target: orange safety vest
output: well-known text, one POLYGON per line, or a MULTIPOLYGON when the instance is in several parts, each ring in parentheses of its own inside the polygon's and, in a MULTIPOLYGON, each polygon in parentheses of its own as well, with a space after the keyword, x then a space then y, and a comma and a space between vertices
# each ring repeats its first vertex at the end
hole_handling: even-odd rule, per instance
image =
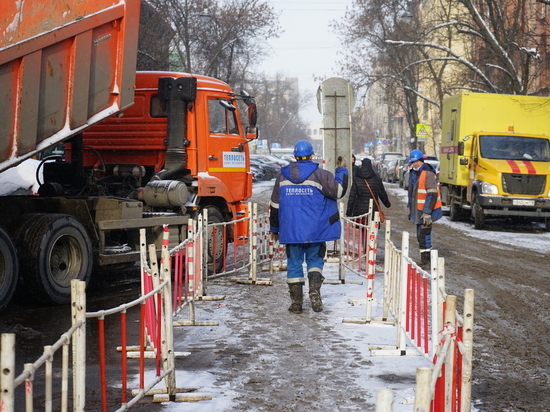
MULTIPOLYGON (((426 187, 426 181, 427 171, 422 171, 419 177, 417 192, 417 210, 423 210, 424 205, 428 194, 426 187)), ((440 194, 439 185, 437 188, 437 199, 433 209, 437 209, 442 207, 441 194, 440 194)))

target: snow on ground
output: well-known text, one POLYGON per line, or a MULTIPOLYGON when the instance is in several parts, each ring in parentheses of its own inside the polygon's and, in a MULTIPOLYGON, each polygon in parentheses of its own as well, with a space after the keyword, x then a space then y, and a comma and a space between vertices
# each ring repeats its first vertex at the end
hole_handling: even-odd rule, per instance
MULTIPOLYGON (((430 366, 430 362, 422 356, 386 357, 370 357, 369 346, 396 346, 396 330, 394 326, 374 323, 370 324, 343 323, 343 319, 360 319, 365 317, 365 308, 366 280, 347 272, 346 279, 361 281, 361 284, 327 285, 323 288, 323 299, 326 308, 330 308, 330 315, 319 322, 324 322, 340 335, 357 348, 365 359, 369 359, 372 365, 365 369, 364 380, 359 384, 374 396, 379 389, 390 389, 394 391, 394 412, 413 411, 412 399, 415 395, 410 383, 388 382, 376 377, 390 374, 414 376, 417 367, 430 366)), ((217 385, 217 370, 208 370, 192 373, 179 369, 176 380, 178 386, 190 386, 199 387, 201 393, 212 394, 213 400, 188 403, 165 403, 163 410, 168 411, 221 412, 230 411, 238 394, 232 388, 230 384, 217 385), (192 385, 185 384, 192 381, 192 385)), ((535 230, 517 232, 511 231, 475 230, 470 222, 451 222, 446 215, 442 220, 436 223, 451 226, 460 231, 466 236, 485 239, 491 242, 528 248, 541 252, 547 252, 550 241, 550 233, 542 232, 538 223, 532 223, 535 230)), ((16 192, 36 193, 38 186, 36 182, 36 171, 39 161, 31 159, 14 168, 0 174, 0 196, 16 192)), ((220 325, 213 329, 215 334, 227 337, 231 333, 223 323, 230 318, 231 312, 222 307, 216 312, 220 325)), ((378 297, 382 296, 380 276, 376 276, 373 313, 374 318, 381 316, 381 302, 378 297)), ((338 264, 327 264, 324 273, 328 280, 338 278, 338 264)), ((254 183, 254 190, 265 191, 268 200, 273 181, 254 183)), ((394 185, 386 185, 387 189, 406 201, 406 191, 394 185)), ((349 359, 342 359, 342 365, 353 365, 356 361, 351 353, 349 359)), ((374 403, 374 398, 368 401, 374 403)))
MULTIPOLYGON (((550 242, 550 232, 543 232, 544 227, 543 223, 533 222, 521 225, 521 230, 515 231, 512 225, 508 224, 506 230, 498 230, 498 222, 502 222, 502 220, 496 220, 492 223, 488 217, 486 221, 492 230, 478 230, 474 228, 473 221, 467 222, 451 222, 448 216, 444 216, 441 220, 435 223, 435 225, 443 224, 459 231, 466 236, 478 239, 482 239, 494 244, 511 245, 515 247, 522 247, 539 252, 548 253, 550 242)), ((395 184, 390 185, 386 184, 386 190, 391 192, 402 199, 406 205, 407 200, 407 192, 395 184)))
MULTIPOLYGON (((365 320, 366 312, 365 300, 366 294, 366 280, 348 271, 345 279, 351 283, 336 285, 323 285, 322 293, 326 316, 317 319, 344 339, 361 353, 361 357, 368 362, 368 366, 363 366, 357 363, 357 353, 350 351, 349 358, 339 360, 342 367, 342 374, 346 374, 346 367, 352 367, 356 370, 362 368, 364 374, 358 385, 364 389, 364 394, 372 394, 373 398, 367 401, 374 404, 377 391, 383 389, 391 389, 394 394, 394 412, 413 411, 414 383, 416 368, 432 366, 429 360, 422 356, 370 356, 369 346, 386 346, 395 347, 397 335, 396 327, 390 324, 381 322, 368 324, 346 323, 342 320, 365 320), (398 380, 389 382, 380 378, 390 376, 408 377, 402 383, 398 380)), ((177 387, 200 387, 198 392, 212 394, 212 400, 187 403, 166 402, 162 411, 223 412, 232 411, 233 400, 237 400, 239 395, 227 383, 220 387, 216 382, 216 370, 206 370, 194 373, 179 369, 176 376, 177 387)), ((221 323, 211 331, 208 340, 215 341, 221 335, 227 340, 230 333, 224 323, 231 320, 231 312, 220 307, 216 312, 216 319, 221 323)), ((328 263, 323 272, 326 280, 338 280, 338 263, 328 263)), ((381 300, 375 298, 373 306, 373 318, 381 317, 382 313, 381 300)), ((375 296, 381 297, 383 285, 380 279, 382 275, 379 270, 375 284, 375 296)), ((287 276, 285 271, 276 276, 287 276)), ((231 335, 231 339, 239 339, 231 335)))

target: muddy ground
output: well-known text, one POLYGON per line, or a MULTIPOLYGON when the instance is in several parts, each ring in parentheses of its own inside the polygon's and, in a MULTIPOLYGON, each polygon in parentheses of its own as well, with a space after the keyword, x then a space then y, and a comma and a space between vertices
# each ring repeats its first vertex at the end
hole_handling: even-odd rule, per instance
MULTIPOLYGON (((316 314, 309 309, 302 316, 287 313, 288 295, 283 275, 273 276, 274 286, 263 288, 245 286, 237 288, 239 306, 230 308, 222 329, 205 328, 177 332, 178 350, 191 350, 195 355, 178 360, 178 367, 190 371, 212 370, 216 375, 216 385, 231 387, 235 398, 230 404, 199 404, 192 410, 261 411, 374 411, 372 393, 368 395, 368 383, 360 382, 360 370, 370 365, 369 357, 334 332, 328 313, 316 314), (353 362, 337 360, 351 358, 353 362)), ((457 295, 460 303, 465 288, 475 289, 475 316, 473 382, 472 398, 476 409, 485 412, 529 412, 550 410, 549 374, 550 370, 550 307, 550 254, 529 251, 528 246, 514 247, 477 240, 448 226, 435 223, 433 232, 434 246, 445 259, 448 293, 457 295)), ((62 314, 70 308, 46 308, 14 303, 0 315, 0 332, 16 332, 20 346, 18 360, 27 362, 40 353, 41 345, 54 342, 71 322, 62 314)), ((400 232, 415 230, 405 217, 403 199, 395 185, 388 185, 392 207, 385 212, 392 223, 395 243, 399 244, 400 232)), ((489 224, 488 230, 498 232, 505 236, 520 236, 524 232, 543 232, 540 225, 501 222, 489 224)), ((104 283, 112 295, 116 294, 122 302, 137 295, 140 290, 129 274, 127 282, 104 283)), ((106 292, 97 284, 91 292, 91 307, 113 306, 114 300, 105 298, 106 292)), ((412 374, 388 374, 376 378, 387 379, 388 387, 397 383, 414 387, 414 378, 412 374)), ((235 287, 228 279, 221 278, 210 281, 210 293, 216 294, 235 287)), ((141 411, 176 410, 165 405, 140 404, 136 409, 141 411)), ((253 200, 264 207, 268 200, 270 189, 256 191, 253 200)), ((418 256, 417 244, 411 235, 411 257, 418 256)), ((383 251, 379 240, 378 263, 382 265, 383 251)), ((215 316, 217 303, 205 315, 215 316)), ((90 351, 96 350, 93 340, 89 345, 90 351)), ((229 302, 221 302, 226 308, 229 302)))

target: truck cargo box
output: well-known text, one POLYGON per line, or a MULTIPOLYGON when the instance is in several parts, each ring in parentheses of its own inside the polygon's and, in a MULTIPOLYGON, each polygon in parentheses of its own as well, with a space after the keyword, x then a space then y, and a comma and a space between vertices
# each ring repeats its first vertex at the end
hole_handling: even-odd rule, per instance
POLYGON ((550 137, 550 98, 546 97, 463 92, 447 98, 443 101, 442 118, 442 130, 439 180, 443 183, 468 186, 470 170, 467 166, 461 166, 461 159, 471 156, 472 135, 476 134, 525 135, 537 135, 541 137, 550 137), (463 145, 462 155, 458 153, 459 149, 459 144, 463 145))
POLYGON ((71 137, 87 127, 132 104, 138 37, 140 0, 95 0, 91 1, 73 0, 35 0, 29 2, 5 0, 0 11, 0 172, 9 168, 34 155, 71 137))

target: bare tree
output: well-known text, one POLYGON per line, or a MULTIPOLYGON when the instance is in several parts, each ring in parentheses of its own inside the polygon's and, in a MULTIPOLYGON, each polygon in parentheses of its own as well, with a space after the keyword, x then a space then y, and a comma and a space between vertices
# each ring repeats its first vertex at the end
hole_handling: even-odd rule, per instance
POLYGON ((255 94, 258 107, 260 133, 260 137, 267 140, 270 144, 277 143, 284 147, 293 146, 298 140, 307 139, 307 127, 300 115, 300 110, 306 106, 312 97, 306 93, 304 94, 299 92, 297 79, 284 77, 282 74, 278 73, 273 77, 269 77, 264 74, 259 75, 251 81, 252 88, 251 92, 255 94))
POLYGON ((250 66, 258 62, 263 58, 266 47, 262 44, 268 39, 278 36, 280 29, 278 25, 278 18, 269 2, 264 0, 205 0, 201 2, 189 0, 146 0, 168 22, 174 33, 170 51, 171 69, 205 75, 221 79, 234 87, 242 86, 246 81, 246 75, 250 66))
POLYGON ((344 21, 334 25, 342 38, 346 51, 342 65, 344 70, 357 86, 366 91, 376 82, 383 83, 387 90, 388 114, 394 105, 401 106, 409 124, 410 134, 414 136, 414 128, 429 107, 439 109, 445 95, 452 94, 461 89, 497 93, 530 94, 547 94, 550 81, 550 71, 547 54, 548 14, 548 2, 544 0, 463 0, 456 2, 445 0, 434 0, 422 3, 422 11, 417 6, 418 1, 393 1, 371 0, 367 2, 356 0, 349 10, 344 21), (409 18, 406 23, 401 17, 406 14, 409 18))

